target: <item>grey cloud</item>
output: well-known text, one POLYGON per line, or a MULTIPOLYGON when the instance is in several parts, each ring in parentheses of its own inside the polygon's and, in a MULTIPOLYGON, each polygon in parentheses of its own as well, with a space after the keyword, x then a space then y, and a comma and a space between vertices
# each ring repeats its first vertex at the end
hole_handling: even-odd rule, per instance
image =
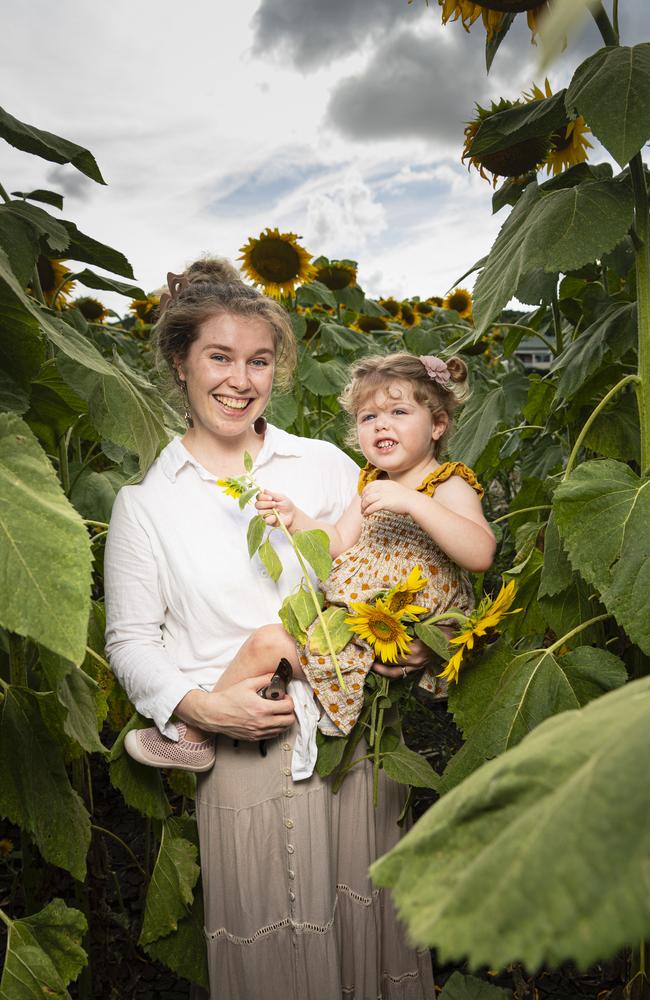
POLYGON ((92 190, 96 186, 94 182, 72 167, 56 166, 48 170, 46 177, 47 183, 52 185, 55 190, 67 197, 74 198, 80 201, 88 201, 92 190))
POLYGON ((395 24, 403 24, 421 16, 426 11, 420 0, 410 7, 402 0, 294 0, 262 0, 253 20, 254 38, 253 52, 257 55, 265 55, 272 51, 287 54, 297 68, 305 71, 318 68, 337 58, 358 50, 363 42, 379 37, 395 24))

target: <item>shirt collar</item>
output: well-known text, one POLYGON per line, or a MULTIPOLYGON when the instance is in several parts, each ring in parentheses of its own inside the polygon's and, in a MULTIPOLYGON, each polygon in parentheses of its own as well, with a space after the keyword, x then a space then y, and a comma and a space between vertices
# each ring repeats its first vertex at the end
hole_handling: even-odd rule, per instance
MULTIPOLYGON (((180 437, 175 437, 162 451, 159 456, 159 461, 163 472, 171 482, 175 482, 178 474, 187 464, 193 466, 202 479, 215 482, 215 475, 207 471, 192 455, 183 444, 180 437)), ((298 457, 302 455, 301 439, 267 423, 263 445, 255 460, 254 469, 258 468, 266 464, 275 456, 293 456, 298 457)))

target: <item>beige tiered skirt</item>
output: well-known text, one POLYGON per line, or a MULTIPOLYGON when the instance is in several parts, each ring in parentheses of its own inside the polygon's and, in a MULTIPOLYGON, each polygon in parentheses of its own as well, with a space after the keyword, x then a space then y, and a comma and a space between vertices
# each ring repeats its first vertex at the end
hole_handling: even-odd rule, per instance
POLYGON ((372 806, 372 767, 361 764, 348 775, 338 795, 333 795, 329 784, 316 776, 296 784, 291 779, 292 731, 267 744, 267 757, 261 757, 257 745, 218 737, 215 768, 199 779, 197 803, 205 902, 205 918, 210 980, 210 1000, 344 1000, 431 1000, 435 997, 429 952, 409 949, 387 893, 372 886, 367 873, 369 864, 396 844, 400 831, 396 824, 404 799, 400 788, 380 775, 379 808, 372 806))

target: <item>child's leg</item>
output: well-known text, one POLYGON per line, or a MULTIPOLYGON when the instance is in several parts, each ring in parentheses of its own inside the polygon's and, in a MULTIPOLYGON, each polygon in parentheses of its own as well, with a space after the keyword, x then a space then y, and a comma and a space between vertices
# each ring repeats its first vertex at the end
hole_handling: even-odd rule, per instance
MULTIPOLYGON (((262 677, 275 672, 279 662, 283 657, 289 661, 293 670, 294 679, 305 679, 299 662, 295 642, 280 624, 271 624, 259 628, 253 632, 240 648, 234 658, 214 686, 213 691, 223 690, 243 680, 253 677, 262 677)), ((206 734, 201 730, 188 724, 185 738, 191 741, 200 741, 206 738, 206 734)))

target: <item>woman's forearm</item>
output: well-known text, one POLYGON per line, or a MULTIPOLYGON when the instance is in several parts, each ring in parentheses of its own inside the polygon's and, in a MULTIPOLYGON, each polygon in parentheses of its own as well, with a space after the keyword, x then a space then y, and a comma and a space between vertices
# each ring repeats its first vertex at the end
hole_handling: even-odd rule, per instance
POLYGON ((410 512, 411 516, 419 525, 444 551, 456 564, 471 572, 481 572, 487 570, 492 564, 497 543, 488 525, 482 526, 471 519, 456 513, 433 498, 414 492, 410 512))

